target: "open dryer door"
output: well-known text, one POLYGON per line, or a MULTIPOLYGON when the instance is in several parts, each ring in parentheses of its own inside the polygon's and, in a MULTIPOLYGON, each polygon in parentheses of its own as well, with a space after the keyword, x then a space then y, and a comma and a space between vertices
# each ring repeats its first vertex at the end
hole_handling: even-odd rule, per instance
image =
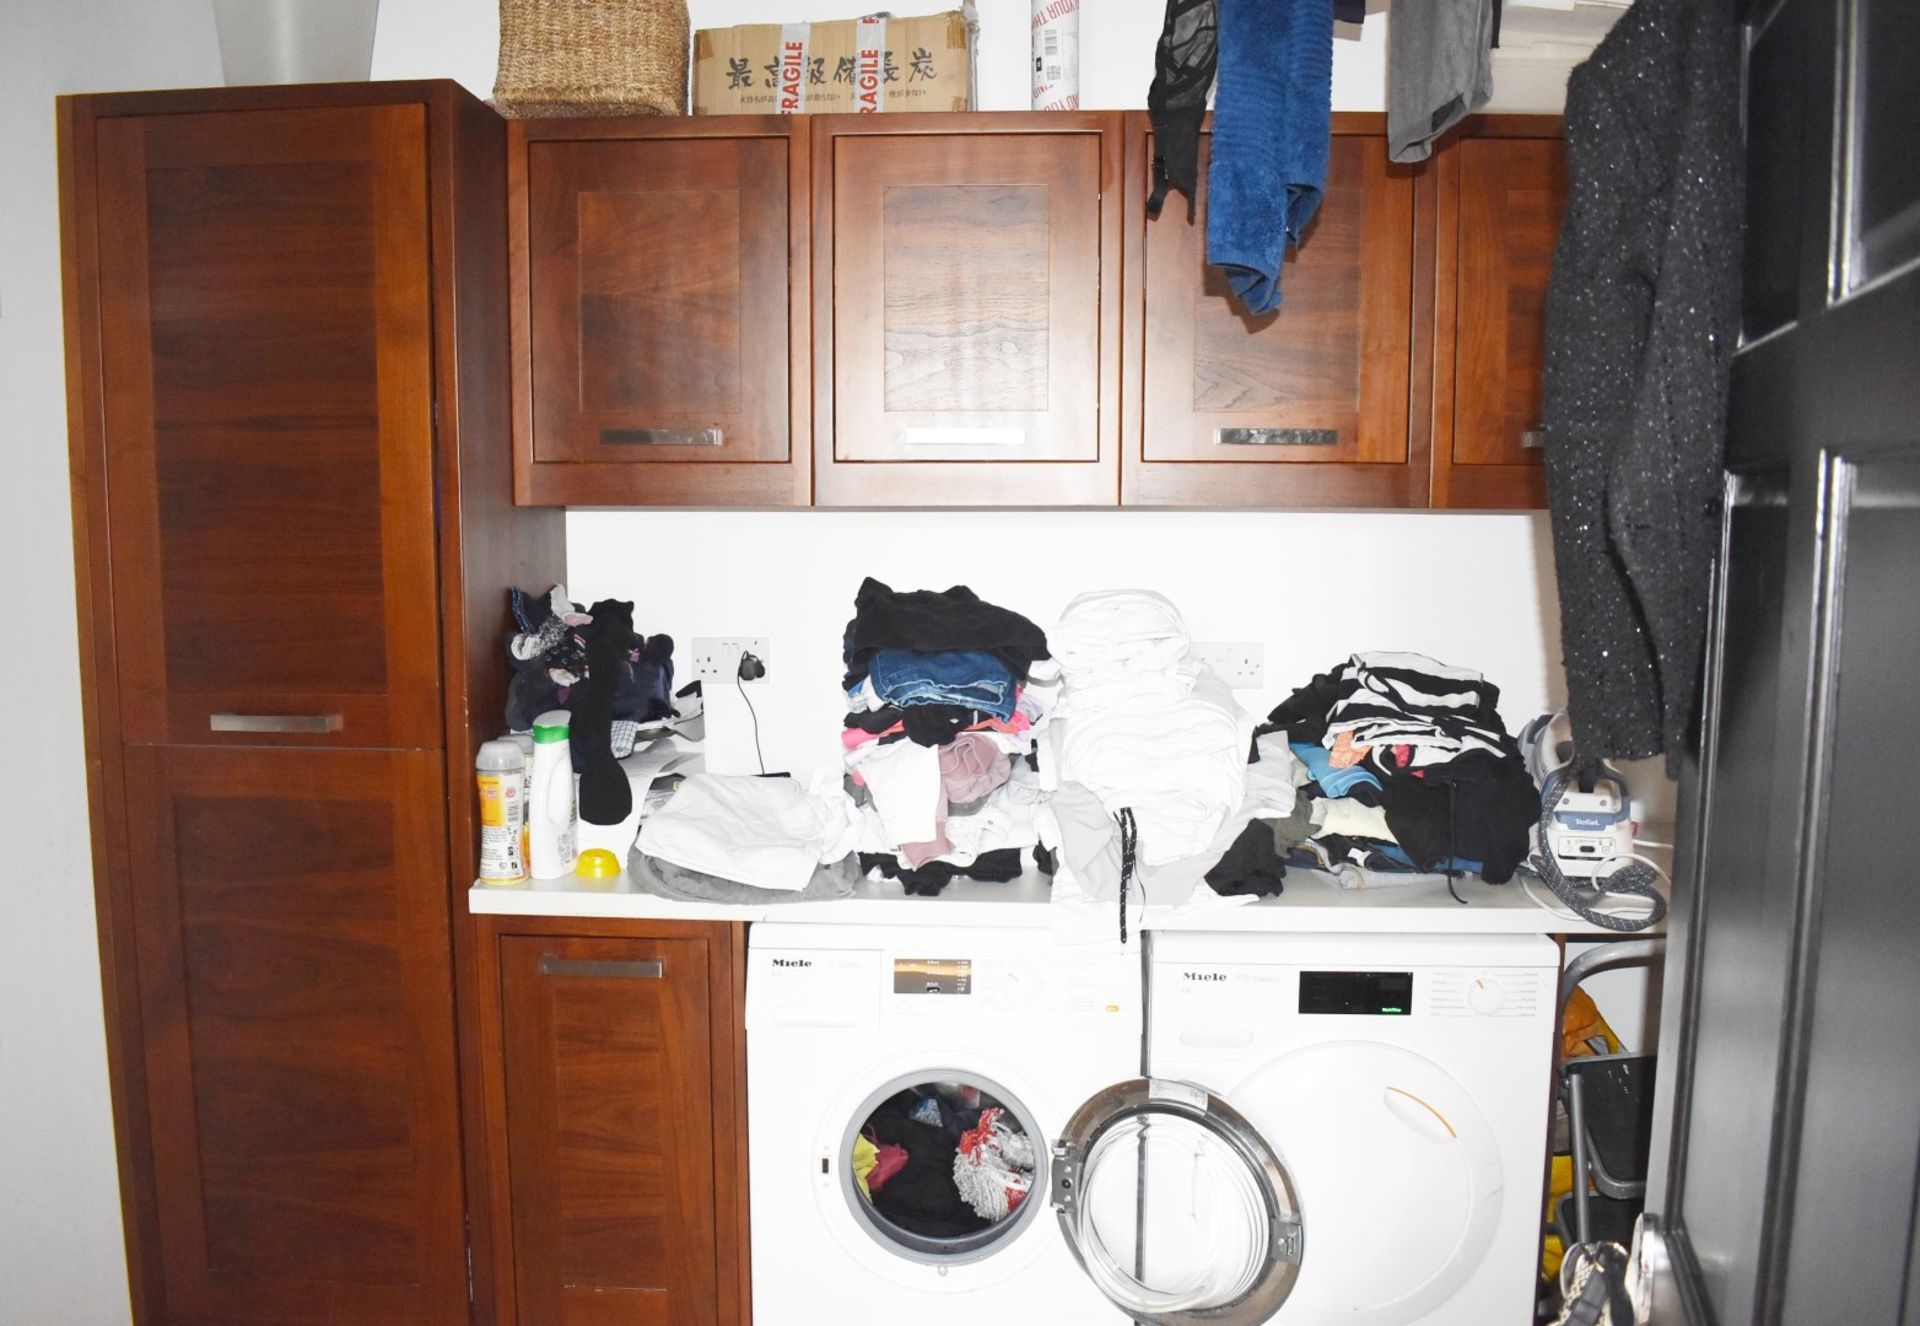
POLYGON ((1116 1307, 1147 1326, 1248 1326, 1267 1321, 1287 1299, 1299 1274, 1305 1234, 1295 1184, 1281 1157, 1240 1113, 1217 1096, 1186 1082, 1140 1077, 1111 1086, 1081 1105, 1054 1143, 1050 1197, 1070 1250, 1092 1281, 1116 1307))

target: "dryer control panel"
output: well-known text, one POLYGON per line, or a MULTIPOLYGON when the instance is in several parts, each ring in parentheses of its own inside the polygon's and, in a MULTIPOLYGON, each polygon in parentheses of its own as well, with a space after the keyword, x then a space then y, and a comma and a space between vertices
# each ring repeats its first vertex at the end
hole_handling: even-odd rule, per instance
POLYGON ((1470 969, 1435 969, 1428 985, 1431 1012, 1436 1016, 1466 1017, 1479 1016, 1530 1018, 1540 1011, 1544 1000, 1550 1010, 1555 992, 1548 989, 1550 975, 1536 969, 1514 968, 1470 969))
POLYGON ((1310 1015, 1378 1015, 1407 1016, 1412 1012, 1414 980, 1412 971, 1302 970, 1299 975, 1298 1012, 1310 1015))

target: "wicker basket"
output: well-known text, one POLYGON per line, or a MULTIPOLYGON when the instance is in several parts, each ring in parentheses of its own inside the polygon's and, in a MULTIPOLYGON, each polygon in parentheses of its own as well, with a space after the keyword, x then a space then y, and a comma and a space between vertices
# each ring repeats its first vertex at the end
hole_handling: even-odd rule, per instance
POLYGON ((501 0, 500 53, 493 103, 502 114, 518 117, 685 113, 690 23, 686 0, 501 0))

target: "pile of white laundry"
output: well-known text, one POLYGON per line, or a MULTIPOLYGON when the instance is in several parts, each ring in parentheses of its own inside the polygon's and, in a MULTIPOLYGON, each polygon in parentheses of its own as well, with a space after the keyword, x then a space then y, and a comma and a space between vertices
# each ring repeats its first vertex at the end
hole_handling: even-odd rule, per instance
POLYGON ((1180 611, 1162 595, 1145 590, 1114 590, 1083 594, 1070 602, 1051 638, 1062 675, 1061 699, 1051 729, 1056 781, 1086 787, 1110 816, 1130 809, 1137 836, 1137 861, 1150 867, 1203 853, 1244 799, 1253 719, 1239 707, 1226 684, 1190 659, 1190 639, 1180 611))

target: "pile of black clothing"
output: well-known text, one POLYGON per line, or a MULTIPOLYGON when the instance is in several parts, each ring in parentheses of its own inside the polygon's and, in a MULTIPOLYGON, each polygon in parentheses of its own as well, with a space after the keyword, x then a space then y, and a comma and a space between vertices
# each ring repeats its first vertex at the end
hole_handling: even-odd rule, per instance
POLYGON ((1046 716, 1046 695, 1028 686, 1033 667, 1049 657, 1045 632, 1021 614, 983 601, 968 587, 900 592, 870 577, 861 584, 842 644, 847 714, 841 736, 850 790, 869 825, 860 859, 862 869, 900 880, 908 893, 938 893, 956 874, 998 882, 1023 873, 1024 857, 1038 842, 1032 813, 1041 793, 1029 777, 1034 733, 1046 716))
POLYGON ((1258 734, 1282 732, 1311 779, 1301 792, 1322 801, 1312 815, 1322 829, 1291 849, 1290 861, 1323 869, 1347 863, 1371 870, 1478 874, 1490 883, 1505 883, 1528 854, 1530 830, 1539 817, 1539 797, 1516 743, 1497 714, 1498 688, 1478 673, 1409 653, 1359 653, 1300 688, 1271 712, 1258 734))
POLYGON ((673 640, 664 633, 644 638, 633 626, 633 602, 607 599, 586 608, 570 600, 564 586, 555 585, 545 595, 515 588, 508 594, 516 628, 505 643, 515 671, 508 690, 506 718, 510 731, 527 732, 539 714, 562 707, 570 712, 570 751, 574 770, 580 777, 580 816, 591 824, 618 825, 632 810, 631 787, 617 761, 631 752, 634 734, 644 725, 673 715, 673 640))

